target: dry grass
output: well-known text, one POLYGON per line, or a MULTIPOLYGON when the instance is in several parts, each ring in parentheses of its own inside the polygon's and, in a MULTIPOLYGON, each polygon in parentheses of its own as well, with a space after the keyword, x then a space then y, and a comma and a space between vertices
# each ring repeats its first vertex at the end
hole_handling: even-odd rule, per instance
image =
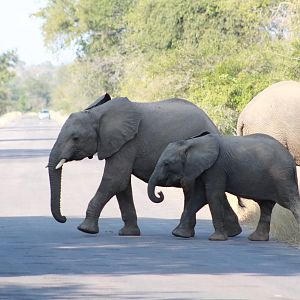
POLYGON ((0 126, 4 126, 6 125, 18 117, 22 115, 22 114, 23 113, 19 112, 13 111, 15 112, 10 112, 5 114, 0 117, 0 126))
POLYGON ((26 112, 25 115, 29 117, 37 117, 37 113, 35 112, 26 112))
POLYGON ((291 244, 298 245, 300 245, 300 227, 298 223, 296 221, 292 213, 288 210, 278 205, 275 205, 275 206, 272 213, 271 228, 271 237, 272 237, 278 240, 287 242, 291 244))
POLYGON ((69 116, 64 113, 60 111, 50 111, 51 119, 52 119, 56 122, 61 126, 63 125, 68 117, 69 116))
POLYGON ((239 220, 242 224, 246 224, 248 226, 252 228, 255 228, 257 223, 258 223, 259 217, 259 207, 255 201, 242 199, 243 203, 246 206, 243 208, 238 205, 238 202, 236 197, 230 194, 227 194, 230 203, 234 211, 235 211, 239 218, 239 220))

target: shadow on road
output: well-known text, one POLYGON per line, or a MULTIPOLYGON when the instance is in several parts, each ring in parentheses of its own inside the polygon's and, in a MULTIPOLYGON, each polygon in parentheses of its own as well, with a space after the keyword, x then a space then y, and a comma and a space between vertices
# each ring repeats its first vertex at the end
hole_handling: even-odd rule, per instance
POLYGON ((123 224, 119 219, 109 218, 100 219, 100 235, 90 235, 82 233, 76 230, 76 226, 80 223, 81 219, 70 219, 64 224, 56 223, 51 217, 5 217, 0 219, 1 240, 0 245, 0 277, 30 276, 55 274, 60 275, 69 275, 108 274, 114 276, 148 274, 222 274, 245 273, 252 275, 292 276, 300 273, 300 253, 298 249, 274 241, 266 242, 250 242, 245 235, 233 238, 225 242, 213 242, 206 240, 212 232, 211 222, 207 220, 199 220, 197 226, 197 236, 192 239, 182 239, 173 237, 170 232, 177 225, 178 220, 143 218, 139 219, 139 223, 142 233, 141 237, 118 237, 118 231, 123 224))
POLYGON ((85 299, 85 297, 92 298, 90 297, 95 297, 95 299, 99 299, 102 295, 98 293, 96 294, 86 292, 82 293, 81 289, 85 287, 84 285, 75 284, 65 285, 58 284, 53 286, 46 285, 41 287, 34 287, 26 285, 20 285, 13 284, 0 287, 0 297, 2 300, 11 299, 41 299, 46 300, 67 299, 71 296, 75 296, 71 298, 74 299, 79 299, 82 297, 81 299, 85 299), (80 296, 79 298, 75 298, 76 294, 80 291, 80 296))
MULTIPOLYGON (((105 287, 101 286, 100 291, 89 288, 86 283, 84 284, 59 284, 52 286, 47 285, 35 288, 24 285, 11 285, 0 288, 0 296, 2 300, 21 299, 37 299, 50 300, 73 299, 145 299, 176 299, 180 300, 185 299, 191 299, 184 296, 178 295, 178 291, 162 291, 158 285, 157 291, 148 292, 144 291, 137 296, 137 292, 131 292, 129 291, 123 292, 119 289, 108 286, 105 287)), ((188 295, 195 294, 195 298, 192 299, 199 299, 196 292, 188 291, 188 295)), ((134 283, 138 285, 139 281, 134 283)))
POLYGON ((52 149, 4 149, 0 149, 0 159, 12 159, 31 158, 44 157, 48 157, 51 150, 52 149))
POLYGON ((29 142, 36 141, 34 142, 38 141, 36 142, 43 141, 54 141, 57 139, 55 138, 8 138, 4 139, 0 138, 0 143, 3 142, 29 142))
POLYGON ((32 132, 53 131, 57 132, 59 128, 57 125, 54 125, 50 126, 31 126, 27 127, 25 126, 19 127, 15 126, 11 127, 0 127, 0 132, 32 132))

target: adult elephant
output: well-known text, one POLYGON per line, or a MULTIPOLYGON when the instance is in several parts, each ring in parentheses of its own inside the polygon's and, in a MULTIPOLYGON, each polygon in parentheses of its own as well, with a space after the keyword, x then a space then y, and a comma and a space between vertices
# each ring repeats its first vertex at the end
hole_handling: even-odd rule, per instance
MULTIPOLYGON (((131 173, 147 183, 160 155, 168 144, 177 140, 187 138, 206 131, 213 133, 218 133, 217 128, 203 111, 188 101, 180 99, 173 99, 152 103, 134 103, 125 98, 119 98, 111 99, 107 93, 85 110, 71 114, 63 126, 50 154, 48 167, 51 191, 51 210, 54 218, 59 222, 66 222, 66 217, 61 215, 60 206, 61 182, 62 167, 64 163, 74 160, 81 160, 87 157, 92 158, 96 152, 99 159, 106 159, 103 177, 95 196, 91 200, 88 206, 85 219, 77 229, 87 233, 98 233, 98 219, 103 208, 112 197, 116 195, 125 226, 120 230, 119 235, 140 235, 135 208, 132 196, 131 181, 131 173)), ((228 231, 233 235, 238 234, 240 230, 237 218, 232 210, 228 209, 227 217, 228 231)))
POLYGON ((275 138, 287 148, 293 156, 297 165, 300 165, 300 141, 299 137, 300 133, 300 83, 293 81, 283 81, 272 85, 261 92, 251 100, 241 113, 238 119, 237 128, 237 135, 248 135, 254 133, 265 133, 275 138))

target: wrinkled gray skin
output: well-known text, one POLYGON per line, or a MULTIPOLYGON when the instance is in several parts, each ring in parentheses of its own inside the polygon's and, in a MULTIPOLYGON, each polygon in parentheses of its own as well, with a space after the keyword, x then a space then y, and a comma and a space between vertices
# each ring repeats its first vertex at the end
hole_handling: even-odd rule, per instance
POLYGON ((202 201, 208 201, 212 215, 215 232, 210 236, 210 240, 227 240, 228 234, 224 225, 224 195, 225 191, 244 198, 253 199, 259 204, 261 212, 260 220, 256 229, 249 237, 250 240, 265 241, 269 239, 271 212, 276 203, 292 211, 296 219, 300 224, 300 201, 297 183, 296 165, 290 153, 276 140, 269 136, 262 134, 255 134, 243 137, 226 136, 222 137, 214 134, 208 134, 201 137, 180 141, 169 144, 159 159, 148 185, 148 195, 153 202, 162 202, 163 194, 156 198, 154 191, 156 185, 171 185, 175 182, 179 182, 189 190, 202 196, 200 197, 191 196, 190 200, 184 210, 181 222, 183 225, 190 223, 202 201))
POLYGON ((272 85, 261 92, 251 100, 241 113, 238 119, 237 128, 237 134, 241 136, 256 133, 262 133, 267 134, 275 138, 287 148, 293 156, 297 165, 300 165, 300 141, 299 137, 300 133, 300 83, 293 81, 283 81, 272 85))
MULTIPOLYGON (((75 160, 81 160, 87 157, 92 158, 96 152, 99 159, 106 159, 103 177, 95 196, 91 200, 88 206, 85 219, 77 229, 87 233, 95 233, 99 232, 98 221, 101 211, 109 200, 116 194, 123 220, 125 224, 118 234, 123 235, 139 235, 140 231, 137 222, 136 212, 132 196, 131 181, 131 173, 147 183, 161 153, 169 143, 179 139, 187 138, 204 131, 218 133, 217 129, 205 113, 194 105, 187 101, 179 99, 173 99, 152 103, 137 103, 131 102, 126 98, 118 98, 110 100, 110 96, 106 94, 91 105, 84 111, 71 114, 63 126, 49 157, 49 173, 51 192, 51 208, 54 218, 59 222, 65 222, 66 218, 61 215, 60 208, 61 181, 62 167, 63 163, 75 160)), ((231 220, 236 220, 236 215, 232 212, 228 212, 228 229, 233 235, 239 228, 238 222, 235 223, 231 220)))

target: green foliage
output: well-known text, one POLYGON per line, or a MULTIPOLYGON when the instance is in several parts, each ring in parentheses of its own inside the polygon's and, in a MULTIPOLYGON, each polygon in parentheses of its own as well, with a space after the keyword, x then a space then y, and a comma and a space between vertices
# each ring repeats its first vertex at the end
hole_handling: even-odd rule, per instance
POLYGON ((291 44, 291 49, 290 60, 292 60, 290 63, 290 69, 289 67, 290 76, 293 78, 300 78, 300 39, 296 40, 291 44))
POLYGON ((23 66, 21 63, 16 68, 17 72, 17 76, 12 80, 11 80, 9 85, 11 102, 14 108, 19 110, 23 112, 34 110, 36 111, 49 106, 51 99, 51 94, 55 84, 54 80, 54 76, 56 71, 54 67, 50 64, 44 64, 39 66, 27 67, 23 66))
POLYGON ((152 49, 173 49, 181 45, 187 44, 191 47, 199 48, 203 45, 202 37, 207 34, 216 33, 221 40, 225 40, 234 35, 241 42, 248 44, 256 40, 260 35, 260 26, 262 19, 260 12, 265 9, 263 3, 271 1, 260 1, 256 0, 246 1, 233 0, 213 1, 202 0, 198 1, 174 0, 170 1, 150 0, 139 1, 127 17, 128 21, 129 42, 133 44, 133 47, 137 47, 142 51, 152 51, 152 49))
POLYGON ((8 82, 14 75, 14 71, 13 73, 12 68, 14 68, 18 60, 17 56, 15 52, 16 51, 8 51, 6 52, 1 54, 0 57, 0 83, 2 84, 8 82))
POLYGON ((106 53, 110 52, 111 47, 118 45, 126 26, 123 17, 133 2, 132 0, 80 0, 76 1, 68 0, 49 0, 47 6, 34 15, 45 20, 43 28, 46 44, 51 45, 56 44, 57 47, 62 48, 73 44, 77 46, 78 52, 80 55, 89 53, 92 54, 101 52, 106 53))
POLYGON ((54 81, 53 83, 55 69, 51 64, 47 64, 39 66, 29 67, 25 67, 23 63, 18 60, 17 55, 15 51, 9 51, 0 55, 0 115, 10 110, 14 110, 15 109, 24 112, 41 109, 48 106, 51 100, 51 94, 54 87, 54 81))
POLYGON ((117 86, 121 76, 121 72, 118 66, 122 65, 122 57, 117 55, 113 56, 106 56, 102 58, 97 56, 90 59, 86 59, 78 61, 70 65, 60 67, 56 74, 56 83, 51 95, 52 99, 51 105, 54 108, 65 111, 69 113, 75 110, 80 110, 87 106, 107 90, 109 93, 116 92, 115 86, 117 86))
POLYGON ((47 44, 61 47, 76 46, 80 58, 71 66, 67 66, 60 74, 60 80, 53 94, 54 106, 68 111, 82 108, 100 94, 107 91, 117 96, 127 96, 133 100, 148 101, 172 97, 187 98, 206 110, 219 127, 223 133, 234 133, 238 115, 245 105, 260 91, 274 82, 291 79, 300 80, 300 45, 299 41, 300 25, 300 5, 298 0, 284 2, 277 0, 250 0, 246 1, 234 0, 167 0, 77 0, 49 0, 47 6, 36 14, 44 20, 43 30, 47 44))
POLYGON ((80 82, 79 83, 81 73, 79 69, 77 63, 72 65, 63 66, 58 70, 57 74, 57 83, 52 95, 53 100, 51 104, 53 108, 54 106, 58 110, 62 110, 66 112, 69 112, 80 109, 84 107, 84 99, 85 101, 84 91, 81 87, 80 82), (68 100, 70 99, 74 100, 71 102, 68 100))
POLYGON ((15 76, 14 69, 15 66, 18 60, 16 53, 13 51, 8 51, 6 52, 1 54, 0 57, 0 114, 1 114, 5 113, 10 105, 9 90, 8 85, 11 79, 15 76))

